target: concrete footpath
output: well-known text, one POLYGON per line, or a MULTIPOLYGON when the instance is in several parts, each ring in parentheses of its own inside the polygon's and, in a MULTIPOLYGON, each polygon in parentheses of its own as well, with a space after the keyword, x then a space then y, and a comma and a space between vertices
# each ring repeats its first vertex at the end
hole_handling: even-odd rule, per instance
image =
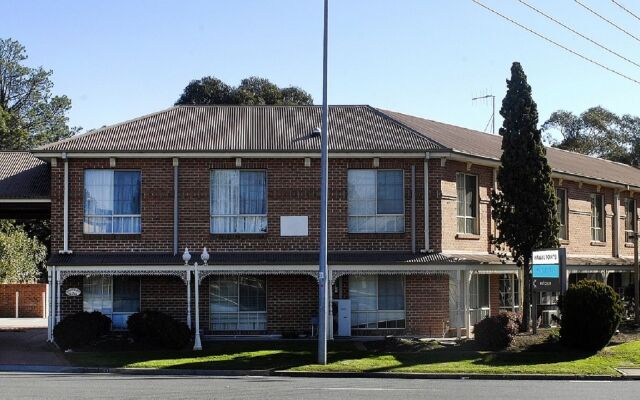
POLYGON ((45 328, 31 328, 30 326, 38 325, 39 321, 7 321, 3 318, 0 322, 0 366, 50 366, 54 367, 69 366, 69 364, 58 349, 53 345, 47 342, 46 319, 45 322, 45 328))

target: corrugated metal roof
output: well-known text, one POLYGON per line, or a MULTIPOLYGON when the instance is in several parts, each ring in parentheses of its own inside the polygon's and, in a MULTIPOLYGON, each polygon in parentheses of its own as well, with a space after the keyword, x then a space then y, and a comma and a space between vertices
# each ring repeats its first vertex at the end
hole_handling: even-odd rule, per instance
MULTIPOLYGON (((42 147, 38 151, 91 152, 295 152, 318 152, 320 148, 320 137, 312 135, 313 129, 320 126, 321 106, 176 106, 163 111, 80 135, 42 147)), ((329 150, 335 152, 417 152, 441 149, 439 145, 388 117, 369 106, 329 106, 329 150)))
POLYGON ((50 192, 50 169, 48 164, 36 158, 28 152, 6 152, 0 151, 0 199, 48 199, 50 192))
MULTIPOLYGON (((378 110, 383 113, 447 148, 458 152, 496 160, 500 159, 502 152, 501 146, 502 136, 489 134, 400 113, 386 110, 378 110)), ((553 171, 640 187, 640 170, 628 165, 555 148, 547 147, 547 158, 553 171)))

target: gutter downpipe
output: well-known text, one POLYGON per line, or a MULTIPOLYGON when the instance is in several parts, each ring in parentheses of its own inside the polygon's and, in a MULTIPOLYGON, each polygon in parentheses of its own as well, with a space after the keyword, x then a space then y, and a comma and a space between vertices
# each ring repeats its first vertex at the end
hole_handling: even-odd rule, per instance
POLYGON ((425 157, 423 170, 424 176, 424 235, 425 246, 422 252, 427 253, 431 252, 430 245, 429 214, 429 170, 428 163, 430 159, 430 154, 426 152, 425 157))
POLYGON ((178 232, 179 205, 178 194, 179 186, 178 182, 179 172, 179 163, 178 158, 173 158, 172 162, 173 164, 173 186, 174 194, 173 205, 174 209, 173 216, 173 254, 176 255, 178 254, 178 232))
POLYGON ((68 224, 69 216, 69 180, 68 159, 66 153, 62 153, 62 157, 64 161, 64 190, 63 197, 64 195, 63 214, 63 249, 61 253, 66 254, 72 253, 69 250, 69 228, 68 224))
POLYGON ((414 164, 411 167, 411 239, 412 253, 415 254, 416 252, 416 181, 415 177, 416 173, 416 168, 414 164))

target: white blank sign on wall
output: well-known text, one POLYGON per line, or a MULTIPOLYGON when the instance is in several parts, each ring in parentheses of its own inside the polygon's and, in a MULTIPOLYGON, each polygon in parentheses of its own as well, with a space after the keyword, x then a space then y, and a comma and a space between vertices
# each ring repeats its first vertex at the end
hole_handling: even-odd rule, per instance
POLYGON ((280 236, 308 236, 308 216, 280 216, 280 236))

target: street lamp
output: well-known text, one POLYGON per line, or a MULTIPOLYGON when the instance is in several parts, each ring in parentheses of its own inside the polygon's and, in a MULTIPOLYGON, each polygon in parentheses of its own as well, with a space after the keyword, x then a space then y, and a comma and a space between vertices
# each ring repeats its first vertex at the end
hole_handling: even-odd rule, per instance
MULTIPOLYGON (((196 301, 195 314, 195 332, 194 345, 193 350, 196 351, 202 350, 201 337, 200 339, 199 308, 199 274, 198 263, 194 261, 195 294, 196 301)), ((210 257, 206 247, 205 246, 201 254, 201 259, 204 265, 206 266, 210 257)), ((185 265, 189 265, 189 261, 191 260, 191 255, 186 247, 182 257, 185 265)))

